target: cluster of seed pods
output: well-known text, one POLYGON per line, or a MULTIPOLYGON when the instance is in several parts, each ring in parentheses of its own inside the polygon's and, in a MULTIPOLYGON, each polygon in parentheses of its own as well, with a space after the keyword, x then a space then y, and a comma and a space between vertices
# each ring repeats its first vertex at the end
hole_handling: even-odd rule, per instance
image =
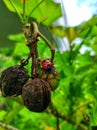
POLYGON ((29 47, 30 53, 29 55, 28 53, 28 58, 25 60, 21 60, 20 65, 18 65, 12 66, 4 70, 1 75, 0 82, 0 86, 2 94, 2 95, 6 97, 11 96, 16 96, 21 95, 23 99, 24 104, 30 111, 37 112, 41 112, 45 110, 48 106, 51 100, 51 91, 53 91, 58 87, 59 83, 59 73, 55 68, 53 63, 54 55, 54 50, 48 41, 39 31, 36 23, 34 22, 30 24, 25 24, 23 27, 23 32, 26 38, 27 42, 27 46, 29 47), (47 43, 51 50, 51 53, 52 55, 50 59, 40 60, 39 62, 38 58, 37 45, 38 37, 41 37, 47 43), (30 62, 28 62, 31 57, 32 60, 31 73, 30 77, 28 74, 28 70, 26 70, 24 66, 25 66, 30 62))

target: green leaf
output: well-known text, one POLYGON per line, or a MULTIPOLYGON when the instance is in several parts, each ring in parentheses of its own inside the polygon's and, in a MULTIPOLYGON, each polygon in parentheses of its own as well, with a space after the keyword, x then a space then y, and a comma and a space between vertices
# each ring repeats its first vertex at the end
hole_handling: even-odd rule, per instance
POLYGON ((97 104, 95 103, 93 107, 91 112, 90 123, 91 126, 97 126, 97 104))
POLYGON ((52 28, 52 33, 53 33, 62 38, 66 36, 66 27, 59 26, 55 26, 57 27, 52 28))
POLYGON ((87 63, 89 64, 85 64, 79 67, 76 71, 76 75, 77 75, 82 73, 82 75, 84 71, 84 73, 89 71, 89 70, 93 64, 91 63, 87 63))
POLYGON ((93 44, 89 46, 96 52, 97 55, 97 44, 93 44))
POLYGON ((76 130, 76 126, 74 126, 70 124, 69 123, 64 121, 63 123, 62 121, 60 128, 61 126, 61 130, 66 130, 64 129, 71 130, 76 130))
POLYGON ((37 47, 38 49, 38 54, 40 58, 44 59, 49 58, 51 57, 51 53, 50 49, 46 43, 41 39, 38 41, 37 47))
POLYGON ((14 50, 13 55, 17 56, 21 56, 26 55, 29 53, 29 50, 27 46, 23 43, 17 43, 14 50))
MULTIPOLYGON (((25 16, 29 16, 31 14, 31 17, 32 18, 36 19, 38 21, 40 19, 45 18, 45 20, 43 19, 42 23, 46 25, 47 25, 51 24, 61 16, 62 16, 61 7, 59 3, 56 3, 51 0, 44 0, 36 9, 32 14, 31 13, 34 8, 38 5, 36 4, 39 4, 40 1, 41 3, 41 0, 26 0, 25 9, 25 14, 26 12, 25 16)), ((11 0, 14 4, 17 11, 18 9, 18 13, 20 14, 23 14, 23 4, 22 0, 11 0)), ((3 0, 9 10, 13 12, 16 12, 15 10, 11 4, 9 0, 3 0)))
POLYGON ((76 30, 77 30, 79 34, 84 32, 88 30, 90 28, 91 28, 97 24, 97 16, 96 15, 94 16, 87 21, 82 23, 83 24, 81 24, 77 26, 76 25, 76 30))
POLYGON ((70 42, 74 40, 78 35, 76 29, 72 27, 67 27, 69 28, 61 26, 57 26, 53 28, 52 31, 53 33, 62 38, 66 36, 67 36, 67 37, 70 42))
POLYGON ((10 35, 9 34, 8 39, 16 42, 21 42, 25 40, 25 36, 22 34, 16 34, 14 35, 10 35))
POLYGON ((73 87, 72 92, 75 98, 77 97, 82 98, 83 98, 83 94, 84 90, 83 87, 84 81, 87 75, 88 74, 84 73, 82 74, 77 76, 76 74, 74 81, 73 79, 73 87))
POLYGON ((5 122, 7 123, 5 124, 7 124, 11 123, 14 118, 19 112, 22 108, 23 107, 17 104, 15 104, 14 108, 7 114, 5 122))
POLYGON ((76 30, 74 29, 76 28, 71 27, 66 30, 66 35, 69 41, 72 42, 78 35, 76 30))

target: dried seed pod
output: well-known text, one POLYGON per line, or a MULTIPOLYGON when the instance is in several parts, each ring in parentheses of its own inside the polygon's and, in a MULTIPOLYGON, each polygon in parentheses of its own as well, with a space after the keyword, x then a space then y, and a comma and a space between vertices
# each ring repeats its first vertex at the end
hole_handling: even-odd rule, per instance
POLYGON ((8 68, 2 72, 1 77, 1 87, 2 95, 5 96, 17 96, 21 94, 22 92, 22 88, 23 86, 29 78, 28 74, 26 69, 18 65, 14 66, 8 68))
POLYGON ((48 83, 45 81, 41 79, 37 78, 35 78, 35 79, 27 81, 27 83, 23 86, 22 95, 24 103, 25 106, 30 110, 36 112, 41 112, 47 108, 51 99, 50 87, 48 83))
POLYGON ((54 67, 50 68, 52 69, 46 70, 42 68, 40 72, 40 77, 49 83, 52 91, 55 91, 53 90, 57 89, 58 85, 59 85, 60 77, 59 73, 54 67))

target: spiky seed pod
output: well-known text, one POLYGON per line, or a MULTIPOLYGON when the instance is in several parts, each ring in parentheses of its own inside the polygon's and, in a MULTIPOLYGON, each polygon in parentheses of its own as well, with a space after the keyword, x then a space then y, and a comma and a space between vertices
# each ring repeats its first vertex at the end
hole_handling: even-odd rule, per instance
POLYGON ((2 72, 1 77, 1 87, 2 95, 5 96, 17 96, 21 94, 22 92, 22 88, 25 83, 26 83, 29 78, 28 74, 26 69, 18 65, 14 66, 8 68, 2 72))
POLYGON ((32 80, 28 80, 27 82, 23 87, 22 93, 22 97, 24 102, 24 105, 30 110, 34 112, 41 112, 45 110, 48 106, 51 100, 51 95, 50 88, 49 84, 45 81, 41 79, 37 78, 36 78, 32 80))
POLYGON ((57 89, 58 85, 59 85, 60 77, 58 70, 55 69, 57 68, 53 67, 47 70, 42 68, 39 75, 40 75, 40 77, 49 83, 52 91, 55 91, 53 90, 57 89))

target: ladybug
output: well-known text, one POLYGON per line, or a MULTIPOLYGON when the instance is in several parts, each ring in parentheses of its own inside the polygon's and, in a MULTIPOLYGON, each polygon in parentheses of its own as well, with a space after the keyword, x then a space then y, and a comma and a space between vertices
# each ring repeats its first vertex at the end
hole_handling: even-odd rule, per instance
POLYGON ((54 67, 52 62, 48 59, 47 60, 43 60, 41 63, 42 68, 41 69, 39 73, 39 77, 44 80, 48 82, 50 85, 52 91, 53 91, 58 87, 60 79, 60 76, 58 70, 54 67))
POLYGON ((47 60, 43 60, 41 64, 43 69, 47 70, 52 68, 53 66, 52 62, 48 59, 47 60))

